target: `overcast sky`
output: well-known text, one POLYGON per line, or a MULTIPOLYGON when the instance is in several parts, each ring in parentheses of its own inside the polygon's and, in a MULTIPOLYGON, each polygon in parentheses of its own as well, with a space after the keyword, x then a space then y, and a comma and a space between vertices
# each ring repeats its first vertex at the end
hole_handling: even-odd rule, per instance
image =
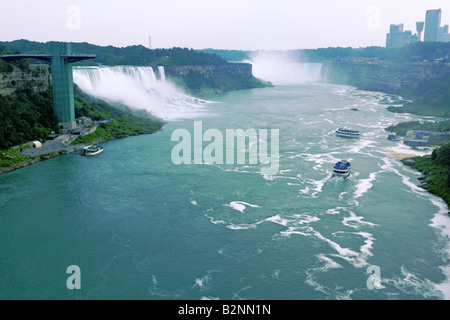
POLYGON ((405 29, 415 31, 415 21, 425 21, 425 12, 429 9, 442 9, 442 24, 450 24, 450 0, 308 0, 111 0, 6 0, 1 3, 0 14, 0 41, 7 41, 21 39, 44 42, 53 40, 58 41, 87 42, 99 45, 111 45, 120 47, 139 44, 148 46, 148 39, 151 35, 153 48, 184 47, 198 49, 208 48, 250 50, 295 49, 347 46, 354 47, 385 46, 385 40, 390 24, 404 23, 405 29))

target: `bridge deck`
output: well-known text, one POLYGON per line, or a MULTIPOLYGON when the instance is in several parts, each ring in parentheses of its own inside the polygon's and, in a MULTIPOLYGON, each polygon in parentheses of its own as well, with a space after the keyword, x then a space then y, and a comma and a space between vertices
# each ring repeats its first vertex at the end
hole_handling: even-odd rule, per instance
MULTIPOLYGON (((45 61, 51 63, 52 61, 53 55, 43 54, 13 54, 9 55, 1 55, 0 58, 6 61, 11 61, 20 59, 31 58, 45 61)), ((67 59, 67 62, 70 63, 88 59, 94 59, 97 55, 89 54, 84 55, 80 54, 71 54, 67 55, 61 55, 61 57, 67 59)))

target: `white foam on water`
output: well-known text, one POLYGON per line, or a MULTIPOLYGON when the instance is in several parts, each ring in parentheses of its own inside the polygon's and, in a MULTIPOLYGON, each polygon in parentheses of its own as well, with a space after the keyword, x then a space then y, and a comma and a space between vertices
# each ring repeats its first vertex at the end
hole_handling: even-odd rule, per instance
POLYGON ((322 192, 323 187, 325 184, 329 179, 329 175, 326 176, 326 177, 320 180, 310 180, 310 183, 314 186, 313 191, 310 195, 311 197, 316 198, 318 193, 322 192))
POLYGON ((322 265, 323 266, 313 268, 305 271, 307 275, 305 283, 310 286, 315 290, 327 294, 331 294, 329 289, 320 283, 319 283, 317 279, 316 274, 320 272, 327 272, 333 269, 343 268, 341 265, 329 257, 323 254, 316 255, 322 265))
POLYGON ((196 286, 203 287, 203 279, 197 279, 199 278, 195 279, 195 284, 196 286))
MULTIPOLYGON (((367 265, 366 258, 373 255, 370 249, 374 248, 373 247, 373 244, 375 239, 371 233, 361 231, 353 234, 358 235, 364 238, 364 243, 365 244, 360 247, 360 251, 362 255, 365 259, 361 259, 359 260, 365 264, 363 265, 367 265)), ((373 225, 373 224, 365 222, 367 223, 365 224, 369 224, 373 225)))
POLYGON ((270 181, 271 181, 275 180, 275 176, 264 174, 263 177, 263 179, 270 181))
POLYGON ((278 213, 277 215, 270 217, 264 220, 266 221, 278 224, 283 226, 287 226, 290 222, 291 221, 285 218, 282 218, 278 213))
POLYGON ((260 208, 260 206, 248 203, 241 201, 233 201, 228 204, 224 204, 224 206, 227 206, 242 213, 243 213, 247 206, 255 208, 260 208))
POLYGON ((340 214, 340 211, 338 210, 343 209, 342 207, 338 207, 336 208, 328 209, 326 212, 326 214, 335 215, 340 214))
POLYGON ((316 163, 317 166, 315 166, 316 169, 321 167, 323 164, 328 163, 333 163, 333 164, 340 160, 333 155, 340 154, 337 152, 328 152, 330 153, 314 154, 304 153, 289 157, 289 159, 294 158, 300 157, 304 159, 305 161, 312 162, 316 163))
POLYGON ((284 231, 280 232, 280 236, 284 237, 288 237, 288 239, 291 235, 295 234, 303 236, 309 236, 311 235, 307 232, 300 231, 304 228, 292 227, 288 227, 288 229, 284 231))
POLYGON ((419 186, 412 182, 411 183, 411 178, 403 174, 398 170, 394 167, 397 163, 391 158, 387 157, 385 157, 381 159, 383 160, 385 164, 380 166, 382 170, 383 168, 384 172, 392 172, 402 178, 402 182, 407 186, 408 186, 411 191, 412 192, 419 195, 425 195, 428 193, 423 189, 419 187, 419 186))
POLYGON ((253 229, 257 228, 258 225, 266 221, 264 220, 258 221, 254 223, 245 223, 237 224, 223 220, 216 220, 212 217, 205 214, 206 217, 209 218, 210 222, 216 225, 224 225, 226 228, 234 230, 244 230, 253 229))
POLYGON ((207 271, 206 275, 202 276, 204 277, 196 278, 194 281, 194 287, 197 287, 201 290, 199 291, 204 291, 206 290, 209 283, 212 279, 212 277, 211 273, 215 271, 207 271))
POLYGON ((436 285, 428 279, 421 279, 419 276, 408 270, 402 265, 400 269, 402 277, 392 279, 382 278, 382 282, 386 283, 390 283, 394 285, 397 289, 404 293, 417 295, 421 296, 425 298, 435 298, 442 293, 436 290, 436 285))
POLYGON ((308 231, 318 239, 319 239, 325 242, 338 253, 338 255, 334 255, 350 262, 351 261, 356 257, 359 256, 357 252, 351 249, 347 248, 342 248, 339 244, 324 236, 318 231, 314 230, 311 226, 308 231))
MULTIPOLYGON (((343 149, 346 151, 344 152, 358 154, 362 154, 362 150, 367 148, 370 147, 372 147, 370 146, 376 142, 372 140, 361 139, 357 139, 356 143, 349 145, 343 149)), ((367 155, 371 155, 369 154, 367 153, 367 155)))
POLYGON ((272 272, 272 278, 274 279, 278 279, 280 275, 281 271, 282 270, 276 269, 272 272))
POLYGON ((286 217, 282 217, 278 214, 274 216, 265 219, 264 221, 275 223, 284 226, 289 226, 296 227, 301 225, 308 224, 314 222, 320 221, 320 217, 319 219, 318 217, 305 213, 301 214, 297 214, 290 216, 286 217))
MULTIPOLYGON (((338 195, 340 201, 341 201, 345 198, 343 197, 349 192, 345 191, 341 193, 338 195)), ((353 176, 355 176, 354 174, 353 176)))
POLYGON ((348 217, 344 217, 342 223, 343 225, 357 229, 362 225, 377 226, 379 225, 369 222, 365 221, 361 221, 366 217, 360 216, 358 216, 353 212, 349 210, 346 210, 349 212, 350 216, 348 217))
POLYGON ((372 182, 376 180, 376 175, 381 172, 373 172, 369 174, 369 178, 365 179, 359 179, 356 187, 356 191, 354 193, 354 197, 355 199, 358 198, 362 196, 369 191, 371 187, 372 189, 373 184, 372 182))
POLYGON ((310 214, 306 213, 296 214, 287 217, 283 217, 279 214, 257 221, 253 223, 242 223, 238 224, 230 222, 223 220, 216 220, 212 217, 206 214, 205 216, 209 219, 211 223, 218 225, 223 225, 227 228, 234 230, 240 230, 255 229, 260 224, 268 222, 277 224, 289 228, 287 230, 280 232, 280 236, 286 236, 288 237, 292 234, 297 234, 301 235, 310 236, 307 232, 303 233, 301 230, 311 223, 320 221, 320 218, 310 214))
MULTIPOLYGON (((448 215, 449 209, 445 203, 440 199, 431 198, 430 201, 439 209, 435 216, 434 216, 430 225, 431 226, 441 231, 441 235, 448 240, 450 240, 450 220, 448 215)), ((440 291, 443 295, 445 300, 450 300, 450 267, 448 263, 450 260, 450 242, 447 242, 446 252, 442 253, 444 254, 445 261, 447 261, 447 265, 442 266, 441 268, 443 272, 446 277, 446 280, 438 284, 435 284, 435 288, 440 291)))
POLYGON ((327 271, 331 269, 343 268, 342 267, 342 265, 341 265, 332 259, 323 254, 319 254, 315 256, 325 263, 324 264, 321 268, 320 267, 321 271, 327 271))
POLYGON ((336 256, 345 260, 350 263, 355 267, 359 268, 368 265, 367 260, 368 257, 373 255, 370 250, 373 245, 374 239, 373 235, 367 232, 358 232, 350 234, 358 235, 364 238, 364 244, 360 247, 359 252, 357 252, 347 248, 342 248, 336 243, 328 239, 326 241, 339 253, 336 255, 331 256, 336 256))

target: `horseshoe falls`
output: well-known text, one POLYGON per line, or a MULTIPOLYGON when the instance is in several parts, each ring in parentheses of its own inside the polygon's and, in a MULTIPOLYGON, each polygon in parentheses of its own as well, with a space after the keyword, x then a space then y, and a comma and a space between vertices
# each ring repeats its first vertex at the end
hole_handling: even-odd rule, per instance
POLYGON ((269 81, 275 85, 280 86, 299 85, 307 83, 312 83, 322 81, 322 63, 316 63, 302 62, 290 52, 269 52, 260 52, 254 53, 252 57, 247 62, 252 64, 253 68, 253 73, 256 77, 266 81, 269 81))
MULTIPOLYGON (((399 142, 388 141, 384 127, 404 121, 417 120, 419 116, 386 112, 386 107, 402 104, 400 97, 320 82, 317 66, 294 65, 286 70, 284 66, 254 62, 255 71, 274 83, 274 87, 235 91, 220 95, 210 102, 201 102, 180 92, 155 70, 145 67, 113 67, 81 68, 74 70, 74 81, 85 91, 97 97, 147 110, 169 121, 160 132, 107 142, 101 155, 87 158, 74 154, 64 155, 0 176, 0 299, 221 299, 281 299, 286 300, 321 299, 384 300, 450 299, 449 239, 450 235, 448 209, 442 200, 418 187, 418 173, 392 157, 389 151, 407 148, 399 142), (225 134, 227 129, 279 129, 279 171, 272 175, 261 175, 260 164, 175 164, 170 156, 177 142, 171 140, 174 130, 184 129, 194 137, 194 121, 201 121, 204 131, 214 129, 225 134), (69 290, 66 285, 68 266, 77 265, 81 271, 81 290, 69 290), (347 158, 352 164, 352 172, 347 179, 331 176, 334 163, 347 158), (341 126, 361 131, 361 138, 354 140, 336 137, 335 130, 341 126), (302 79, 289 79, 288 69, 301 71, 302 79)), ((211 143, 203 141, 203 149, 211 143)))

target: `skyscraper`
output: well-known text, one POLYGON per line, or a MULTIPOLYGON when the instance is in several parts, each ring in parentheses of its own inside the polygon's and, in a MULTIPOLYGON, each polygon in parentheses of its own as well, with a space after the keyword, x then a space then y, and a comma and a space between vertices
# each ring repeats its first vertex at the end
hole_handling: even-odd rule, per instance
POLYGON ((450 25, 444 25, 444 26, 439 28, 438 33, 438 41, 442 42, 446 42, 450 41, 449 26, 450 25))
POLYGON ((386 39, 386 48, 391 48, 402 47, 409 44, 417 41, 417 36, 413 35, 411 31, 404 31, 404 26, 403 24, 399 24, 397 25, 394 24, 390 25, 390 32, 387 34, 386 39))
POLYGON ((437 9, 433 10, 427 10, 426 15, 425 26, 425 30, 424 41, 438 41, 438 33, 441 21, 441 9, 437 9))

